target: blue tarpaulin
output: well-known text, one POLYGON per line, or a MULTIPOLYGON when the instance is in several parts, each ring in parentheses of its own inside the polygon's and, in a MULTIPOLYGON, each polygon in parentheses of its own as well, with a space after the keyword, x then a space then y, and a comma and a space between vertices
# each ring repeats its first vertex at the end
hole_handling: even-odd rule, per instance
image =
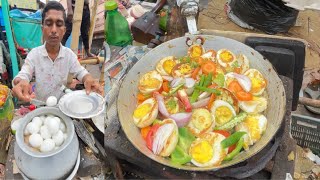
POLYGON ((42 39, 41 18, 41 12, 39 9, 37 12, 28 14, 18 9, 15 9, 10 11, 9 15, 11 20, 12 28, 15 40, 18 45, 24 48, 32 49, 33 48, 42 45, 42 39))

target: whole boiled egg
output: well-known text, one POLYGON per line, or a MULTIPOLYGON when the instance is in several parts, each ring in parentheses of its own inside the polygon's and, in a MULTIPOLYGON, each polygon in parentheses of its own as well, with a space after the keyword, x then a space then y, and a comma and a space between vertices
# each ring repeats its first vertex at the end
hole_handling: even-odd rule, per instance
POLYGON ((227 102, 222 100, 215 100, 211 109, 211 113, 213 116, 215 120, 216 126, 220 126, 228 122, 233 119, 234 116, 236 116, 236 112, 234 108, 227 102))
POLYGON ((201 55, 205 53, 205 49, 200 45, 199 44, 195 44, 191 46, 190 46, 188 50, 188 56, 191 58, 197 58, 201 56, 201 55))
POLYGON ((261 139, 262 134, 265 132, 267 124, 267 120, 265 116, 261 114, 256 114, 254 115, 248 115, 244 121, 239 124, 235 127, 236 131, 243 131, 247 133, 243 136, 244 140, 244 144, 243 146, 245 150, 249 150, 249 146, 253 145, 254 143, 261 139))
POLYGON ((206 132, 212 131, 215 125, 214 120, 209 110, 202 108, 197 108, 199 109, 195 109, 192 113, 191 119, 187 125, 187 127, 191 133, 197 137, 206 132))
POLYGON ((163 157, 167 157, 171 155, 171 154, 174 150, 175 149, 178 142, 178 127, 174 120, 170 119, 164 119, 161 123, 160 127, 156 131, 153 139, 152 150, 154 154, 159 155, 163 157))
POLYGON ((178 64, 173 68, 172 72, 172 76, 175 78, 179 78, 179 77, 181 78, 186 77, 184 78, 191 77, 192 71, 193 73, 194 67, 193 69, 190 63, 180 63, 178 64))
POLYGON ((216 166, 220 165, 223 160, 226 156, 228 152, 228 148, 222 148, 221 143, 225 138, 224 136, 218 133, 210 132, 209 132, 202 135, 193 142, 190 146, 189 151, 189 155, 192 157, 191 162, 196 166, 201 167, 205 167, 216 166))
POLYGON ((133 115, 134 122, 137 127, 142 128, 151 125, 156 118, 158 114, 158 104, 155 98, 150 98, 144 101, 134 110, 133 115))
POLYGON ((240 101, 239 104, 240 109, 241 109, 246 112, 250 114, 255 114, 263 112, 267 107, 267 99, 263 97, 255 97, 255 95, 251 101, 240 101))
POLYGON ((161 74, 159 75, 166 76, 171 75, 172 70, 177 63, 176 64, 176 60, 175 57, 171 56, 167 56, 169 57, 166 57, 162 59, 158 62, 156 66, 156 70, 161 74))
POLYGON ((237 60, 235 55, 229 50, 225 49, 222 49, 217 52, 217 56, 216 58, 219 64, 223 67, 229 67, 227 66, 231 67, 233 63, 237 60))
POLYGON ((163 81, 162 77, 157 71, 153 70, 154 71, 150 71, 145 74, 140 78, 138 88, 139 89, 141 93, 145 94, 149 94, 160 89, 162 85, 163 81))
POLYGON ((256 96, 257 96, 261 95, 264 91, 267 85, 267 82, 263 75, 256 69, 249 69, 243 74, 246 75, 251 80, 251 84, 252 84, 250 92, 251 93, 256 96))

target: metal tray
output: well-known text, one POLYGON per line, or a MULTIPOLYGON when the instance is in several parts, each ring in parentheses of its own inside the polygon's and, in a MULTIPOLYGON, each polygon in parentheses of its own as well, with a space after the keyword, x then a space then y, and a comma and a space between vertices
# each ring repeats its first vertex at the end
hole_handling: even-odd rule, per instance
POLYGON ((73 118, 83 119, 95 117, 96 116, 103 112, 105 108, 105 103, 104 98, 100 95, 94 92, 91 92, 88 96, 84 90, 77 90, 79 91, 74 91, 66 94, 59 100, 59 104, 58 105, 60 110, 66 115, 73 118))

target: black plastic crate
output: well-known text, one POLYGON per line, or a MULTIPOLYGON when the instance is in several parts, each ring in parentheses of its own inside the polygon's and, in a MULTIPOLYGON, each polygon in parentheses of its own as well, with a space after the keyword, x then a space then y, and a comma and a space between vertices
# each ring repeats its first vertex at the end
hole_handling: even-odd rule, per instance
POLYGON ((309 148, 312 150, 320 151, 320 119, 315 118, 307 116, 296 114, 292 114, 291 129, 291 133, 293 137, 297 142, 298 145, 309 148))

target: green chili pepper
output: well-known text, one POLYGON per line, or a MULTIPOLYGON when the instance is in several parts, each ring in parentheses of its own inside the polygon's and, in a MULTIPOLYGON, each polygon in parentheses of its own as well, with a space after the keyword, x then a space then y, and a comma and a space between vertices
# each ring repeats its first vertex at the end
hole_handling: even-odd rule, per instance
POLYGON ((243 148, 244 140, 245 139, 241 138, 240 139, 237 144, 236 148, 224 158, 224 161, 228 161, 232 160, 235 156, 239 154, 242 148, 243 148))
POLYGON ((199 90, 207 92, 217 94, 215 95, 220 95, 221 93, 219 90, 215 89, 208 88, 201 86, 195 86, 196 90, 199 90))
POLYGON ((155 119, 152 124, 152 126, 156 124, 162 124, 162 121, 158 119, 155 119))
POLYGON ((181 147, 177 145, 175 149, 171 154, 171 160, 173 163, 182 165, 187 163, 191 161, 191 156, 186 153, 181 147))
POLYGON ((205 78, 204 82, 202 86, 205 87, 209 86, 211 84, 212 80, 212 72, 210 72, 205 78))
POLYGON ((224 148, 226 148, 238 142, 242 136, 246 134, 246 132, 243 132, 239 131, 237 132, 236 132, 231 135, 225 139, 221 142, 221 146, 224 148))
POLYGON ((226 130, 231 129, 236 126, 236 125, 244 120, 245 120, 246 116, 247 118, 247 113, 243 112, 240 113, 231 120, 228 122, 218 127, 215 127, 214 130, 226 130))
POLYGON ((187 128, 183 127, 182 128, 178 128, 179 133, 179 137, 178 144, 184 151, 188 152, 189 150, 189 148, 193 141, 196 139, 194 135, 192 134, 191 133, 187 128))
MULTIPOLYGON (((193 93, 191 97, 190 102, 192 103, 196 102, 196 101, 200 94, 200 90, 196 89, 193 91, 193 93)), ((204 82, 205 78, 205 77, 203 74, 200 79, 200 81, 201 82, 197 83, 197 85, 202 86, 204 82)))
POLYGON ((220 73, 214 78, 213 82, 217 84, 218 84, 219 87, 223 87, 225 82, 225 79, 224 74, 220 73))
POLYGON ((184 84, 180 84, 174 88, 172 88, 169 92, 169 93, 163 95, 167 96, 170 96, 174 94, 176 92, 181 88, 185 85, 184 84))

